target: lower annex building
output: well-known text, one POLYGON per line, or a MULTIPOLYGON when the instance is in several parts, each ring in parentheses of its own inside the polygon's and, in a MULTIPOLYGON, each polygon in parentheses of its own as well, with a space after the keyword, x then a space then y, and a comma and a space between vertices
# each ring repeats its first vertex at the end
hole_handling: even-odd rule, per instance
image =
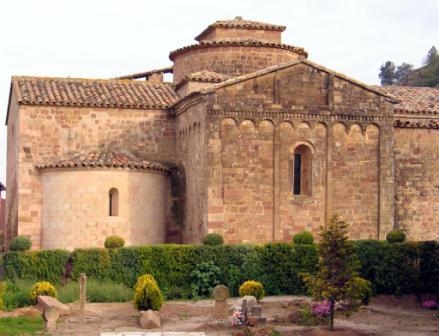
POLYGON ((27 77, 12 77, 6 123, 8 132, 7 164, 6 248, 14 235, 30 236, 34 248, 67 248, 102 246, 106 236, 119 235, 130 245, 170 242, 197 243, 206 233, 218 232, 229 243, 289 240, 298 231, 307 230, 316 233, 332 214, 339 214, 350 223, 350 239, 382 239, 393 228, 404 228, 411 240, 439 240, 439 89, 412 87, 381 87, 369 86, 308 60, 305 49, 281 43, 281 36, 284 26, 245 20, 238 18, 212 23, 195 38, 197 43, 172 51, 169 56, 173 64, 167 68, 111 79, 90 79, 27 77), (173 73, 173 83, 162 81, 165 73, 173 73))

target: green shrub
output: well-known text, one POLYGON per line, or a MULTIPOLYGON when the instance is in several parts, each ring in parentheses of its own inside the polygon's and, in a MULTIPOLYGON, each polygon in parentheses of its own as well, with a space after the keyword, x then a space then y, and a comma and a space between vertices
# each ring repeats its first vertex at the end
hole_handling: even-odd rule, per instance
POLYGON ((392 243, 401 243, 405 241, 406 239, 406 237, 405 232, 399 229, 395 229, 397 230, 393 230, 388 233, 387 232, 386 238, 387 242, 392 243))
POLYGON ((314 243, 314 238, 311 232, 305 230, 297 233, 293 236, 293 241, 295 244, 306 245, 310 245, 314 243))
POLYGON ((105 248, 119 248, 124 246, 125 242, 123 238, 119 236, 115 235, 114 235, 106 238, 104 244, 105 248))
POLYGON ((206 245, 214 246, 218 245, 222 245, 224 242, 222 235, 221 235, 217 233, 209 233, 211 234, 207 234, 203 239, 203 244, 206 245))
POLYGON ((6 283, 5 281, 1 281, 0 284, 0 311, 4 310, 5 308, 5 306, 3 300, 3 296, 6 289, 6 283))
POLYGON ((50 283, 46 281, 42 281, 34 284, 30 290, 29 294, 32 303, 35 304, 37 303, 37 296, 41 295, 45 295, 57 298, 57 292, 54 286, 50 283))
POLYGON ((419 286, 418 290, 421 294, 425 293, 434 294, 439 300, 439 242, 435 241, 426 241, 420 244, 420 255, 419 286))
POLYGON ((241 285, 239 289, 239 296, 242 297, 248 295, 256 297, 256 298, 258 302, 265 296, 265 292, 263 288, 263 285, 259 282, 251 280, 248 280, 241 285))
POLYGON ((149 309, 157 311, 161 308, 163 302, 163 298, 160 290, 153 276, 149 274, 147 274, 138 278, 137 282, 134 289, 135 293, 133 301, 134 307, 139 310, 149 310, 149 309))
MULTIPOLYGON (((419 243, 410 243, 390 244, 384 241, 371 241, 361 241, 355 242, 356 252, 361 262, 360 275, 368 280, 372 283, 373 292, 376 294, 384 294, 401 295, 405 294, 416 293, 419 283, 419 265, 423 263, 420 259, 419 243)), ((423 280, 428 282, 428 279, 423 280)))
POLYGON ((92 248, 84 249, 75 249, 72 254, 72 262, 73 266, 72 273, 72 279, 77 280, 81 273, 85 273, 89 279, 92 278, 101 281, 110 278, 111 268, 111 263, 109 254, 109 250, 102 248, 92 248))
POLYGON ((30 250, 32 244, 29 238, 25 236, 17 236, 13 238, 10 243, 10 250, 15 251, 23 251, 30 250))
POLYGON ((2 298, 3 299, 4 309, 8 311, 27 306, 31 305, 32 303, 30 299, 29 293, 32 283, 28 281, 21 280, 17 280, 13 282, 7 280, 5 283, 5 287, 2 298))
POLYGON ((17 252, 13 251, 5 253, 3 256, 5 271, 5 278, 10 280, 23 279, 37 281, 40 279, 45 279, 50 282, 55 284, 60 282, 61 277, 64 272, 66 264, 69 258, 69 253, 67 250, 49 250, 31 251, 17 252))
POLYGON ((209 297, 213 288, 220 283, 221 271, 219 267, 215 265, 213 261, 207 261, 196 265, 195 269, 191 272, 192 286, 192 295, 195 297, 209 297))

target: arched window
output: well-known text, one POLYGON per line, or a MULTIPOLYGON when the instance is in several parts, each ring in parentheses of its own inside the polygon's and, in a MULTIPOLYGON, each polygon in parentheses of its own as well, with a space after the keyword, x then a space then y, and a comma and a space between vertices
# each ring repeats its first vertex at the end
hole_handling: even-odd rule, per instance
POLYGON ((115 188, 111 188, 109 191, 109 198, 108 196, 109 202, 109 216, 118 216, 119 214, 119 194, 117 189, 115 188))
POLYGON ((293 153, 292 164, 292 169, 293 183, 292 187, 294 195, 305 195, 310 196, 312 192, 312 153, 310 147, 306 145, 301 144, 295 148, 293 153))

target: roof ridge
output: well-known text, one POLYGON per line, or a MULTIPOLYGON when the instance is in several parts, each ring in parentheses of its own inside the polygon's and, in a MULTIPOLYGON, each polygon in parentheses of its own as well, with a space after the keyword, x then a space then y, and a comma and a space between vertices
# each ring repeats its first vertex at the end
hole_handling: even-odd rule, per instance
POLYGON ((260 40, 250 39, 225 39, 223 40, 200 41, 198 44, 194 44, 182 47, 170 52, 169 57, 172 62, 176 56, 185 51, 193 49, 210 47, 213 46, 231 46, 235 45, 246 46, 252 46, 269 47, 283 49, 291 51, 308 58, 308 54, 304 48, 286 44, 274 42, 260 40))

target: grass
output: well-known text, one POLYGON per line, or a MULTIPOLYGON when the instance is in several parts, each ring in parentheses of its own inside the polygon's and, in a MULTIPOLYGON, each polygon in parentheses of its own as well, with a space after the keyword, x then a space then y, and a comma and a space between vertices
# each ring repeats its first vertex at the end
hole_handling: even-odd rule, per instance
POLYGON ((4 306, 4 310, 10 311, 16 308, 32 305, 29 293, 30 289, 34 282, 25 280, 17 280, 14 282, 6 281, 6 287, 2 296, 4 306))
POLYGON ((21 316, 19 317, 10 317, 0 318, 0 335, 10 336, 27 335, 44 335, 43 331, 44 327, 44 323, 42 317, 38 316, 31 317, 21 316))
MULTIPOLYGON (((126 302, 132 300, 134 294, 133 289, 124 286, 124 285, 111 282, 99 282, 90 278, 87 282, 86 287, 87 302, 126 302)), ((58 288, 58 300, 64 303, 74 302, 79 300, 79 284, 76 282, 70 282, 66 285, 58 288)))
MULTIPOLYGON (((132 300, 134 293, 133 289, 123 286, 125 285, 114 283, 109 281, 99 282, 93 279, 89 279, 86 286, 87 302, 127 302, 132 300)), ((37 281, 21 280, 17 280, 13 281, 6 281, 6 287, 4 290, 2 297, 4 308, 2 309, 9 311, 18 308, 32 305, 29 293, 31 287, 37 281)), ((71 303, 79 300, 79 283, 71 281, 65 286, 57 285, 58 299, 59 301, 65 303, 71 303)))

